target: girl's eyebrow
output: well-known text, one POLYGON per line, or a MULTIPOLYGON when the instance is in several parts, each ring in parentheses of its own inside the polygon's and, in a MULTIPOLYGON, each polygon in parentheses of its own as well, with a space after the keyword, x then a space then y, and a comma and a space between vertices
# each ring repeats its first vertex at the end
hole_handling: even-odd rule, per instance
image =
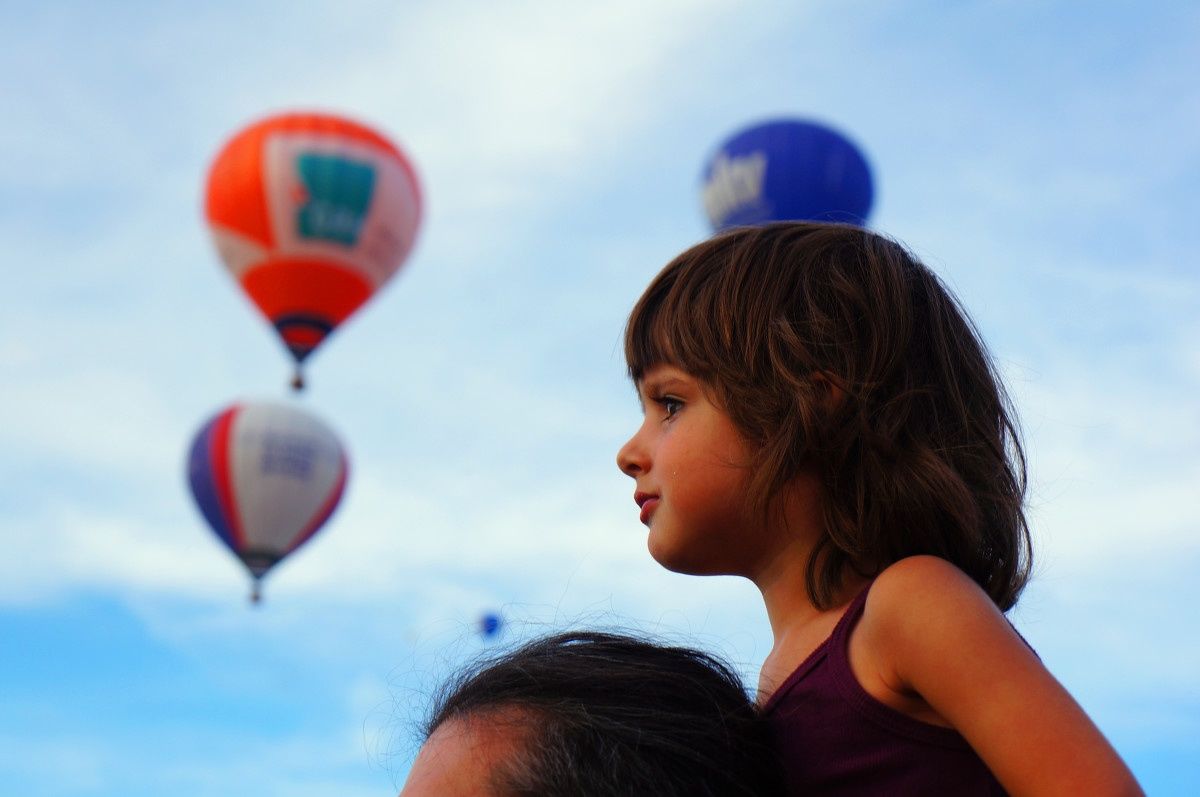
MULTIPOLYGON (((668 371, 665 375, 649 376, 645 375, 635 382, 635 391, 639 406, 644 414, 645 411, 645 395, 662 393, 674 390, 686 389, 690 384, 690 377, 673 371, 668 371)), ((659 371, 657 367, 650 369, 651 374, 659 371)))
POLYGON ((686 389, 690 383, 685 379, 672 375, 653 379, 644 379, 637 383, 637 392, 639 403, 643 402, 643 397, 648 394, 654 394, 686 389))

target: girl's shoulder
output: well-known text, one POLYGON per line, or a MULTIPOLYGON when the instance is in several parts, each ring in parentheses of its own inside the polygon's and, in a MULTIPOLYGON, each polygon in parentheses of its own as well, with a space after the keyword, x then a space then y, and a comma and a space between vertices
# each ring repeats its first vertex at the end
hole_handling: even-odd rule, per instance
POLYGON ((855 675, 868 693, 890 707, 933 724, 954 724, 946 715, 921 696, 927 678, 937 678, 945 661, 959 658, 967 649, 985 652, 1012 639, 1023 646, 1011 625, 985 592, 969 576, 948 561, 932 556, 915 556, 898 561, 881 571, 869 588, 861 616, 849 639, 849 659, 855 675))
POLYGON ((981 612, 996 620, 1003 620, 1003 615, 983 589, 958 567, 938 556, 918 555, 899 560, 882 570, 871 585, 864 609, 862 623, 907 626, 916 621, 923 625, 936 618, 948 621, 981 612))
POLYGON ((867 595, 862 616, 849 641, 850 667, 868 694, 911 717, 953 728, 965 738, 1010 793, 1141 794, 1135 779, 1102 734, 1023 640, 983 589, 958 568, 936 557, 918 556, 896 562, 879 574, 867 595))

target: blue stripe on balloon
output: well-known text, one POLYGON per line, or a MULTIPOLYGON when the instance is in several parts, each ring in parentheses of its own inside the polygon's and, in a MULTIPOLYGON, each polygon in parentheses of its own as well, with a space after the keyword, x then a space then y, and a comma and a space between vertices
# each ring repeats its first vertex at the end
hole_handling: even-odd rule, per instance
POLYGON ((219 421, 226 412, 222 412, 207 423, 194 439, 189 456, 188 471, 190 487, 201 512, 218 537, 232 550, 236 552, 235 544, 229 521, 223 514, 217 492, 215 470, 217 464, 212 462, 213 440, 219 421))

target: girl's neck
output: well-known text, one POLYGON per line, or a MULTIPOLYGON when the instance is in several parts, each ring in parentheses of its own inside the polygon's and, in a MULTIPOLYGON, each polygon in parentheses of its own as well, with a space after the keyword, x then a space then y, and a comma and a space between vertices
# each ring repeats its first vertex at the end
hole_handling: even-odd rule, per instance
POLYGON ((776 644, 790 629, 805 626, 822 613, 813 603, 808 593, 807 562, 811 552, 809 546, 793 545, 787 550, 780 553, 752 579, 761 593, 776 644))
POLYGON ((842 611, 866 585, 868 580, 850 570, 846 571, 828 606, 816 606, 809 595, 808 565, 810 550, 804 550, 797 546, 797 550, 776 558, 752 580, 762 595, 763 605, 767 607, 767 618, 777 646, 782 637, 816 622, 832 613, 840 617, 842 611))
POLYGON ((849 603, 865 585, 866 579, 851 573, 846 576, 829 606, 822 608, 814 604, 808 594, 806 574, 808 551, 778 557, 753 580, 762 593, 773 635, 772 648, 761 666, 758 687, 758 702, 764 706, 778 686, 830 636, 849 603))
POLYGON ((766 607, 773 634, 777 642, 788 627, 805 623, 819 612, 808 596, 807 564, 812 552, 822 536, 822 491, 815 475, 802 471, 777 494, 768 510, 766 539, 772 540, 773 544, 759 561, 754 572, 746 574, 759 589, 766 607))
POLYGON ((816 476, 806 473, 796 477, 779 496, 780 501, 767 528, 767 538, 776 541, 750 577, 762 594, 773 636, 773 645, 760 670, 758 699, 763 706, 777 688, 817 648, 829 637, 848 604, 867 582, 852 571, 846 573, 828 606, 817 606, 809 596, 808 562, 824 535, 822 517, 822 491, 816 476))

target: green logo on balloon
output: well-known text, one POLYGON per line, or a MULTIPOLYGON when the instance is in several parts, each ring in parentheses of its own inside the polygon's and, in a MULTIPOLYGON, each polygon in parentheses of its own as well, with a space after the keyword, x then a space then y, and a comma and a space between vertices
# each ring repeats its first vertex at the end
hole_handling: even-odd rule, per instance
POLYGON ((375 168, 368 163, 326 154, 305 153, 297 157, 297 169, 305 190, 302 202, 297 210, 297 227, 299 235, 304 238, 330 241, 353 247, 357 242, 370 202, 375 183, 375 168))

